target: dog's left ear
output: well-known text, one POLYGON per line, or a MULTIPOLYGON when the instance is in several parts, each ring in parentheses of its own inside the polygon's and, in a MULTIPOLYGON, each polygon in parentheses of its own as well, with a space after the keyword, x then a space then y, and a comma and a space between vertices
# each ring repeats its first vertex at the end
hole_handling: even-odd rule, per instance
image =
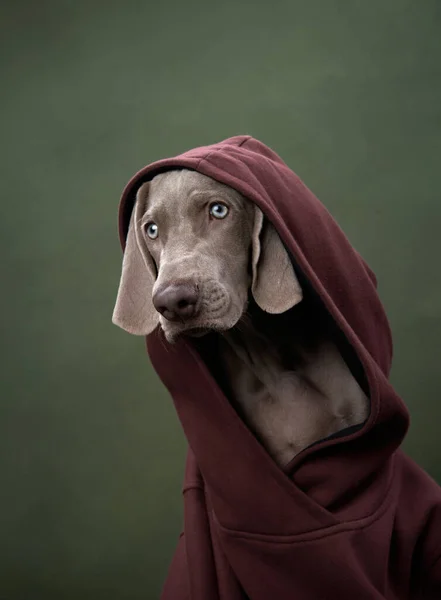
POLYGON ((142 184, 137 193, 136 201, 132 212, 123 261, 122 272, 116 302, 112 318, 112 322, 126 331, 135 335, 147 335, 153 331, 159 323, 159 314, 154 307, 152 301, 152 292, 156 276, 156 267, 143 238, 140 223, 145 211, 149 188, 149 182, 142 184))
POLYGON ((275 228, 264 216, 261 210, 255 205, 255 211, 252 241, 252 294, 256 303, 263 311, 273 314, 279 314, 288 310, 301 301, 303 296, 301 287, 296 276, 289 256, 275 228))

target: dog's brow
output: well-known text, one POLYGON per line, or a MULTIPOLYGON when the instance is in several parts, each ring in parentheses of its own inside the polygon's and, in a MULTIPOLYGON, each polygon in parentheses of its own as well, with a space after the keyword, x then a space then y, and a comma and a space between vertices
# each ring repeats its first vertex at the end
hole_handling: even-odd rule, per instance
POLYGON ((201 199, 212 199, 216 198, 223 197, 226 195, 220 191, 216 190, 195 190, 189 193, 189 198, 198 200, 201 199))

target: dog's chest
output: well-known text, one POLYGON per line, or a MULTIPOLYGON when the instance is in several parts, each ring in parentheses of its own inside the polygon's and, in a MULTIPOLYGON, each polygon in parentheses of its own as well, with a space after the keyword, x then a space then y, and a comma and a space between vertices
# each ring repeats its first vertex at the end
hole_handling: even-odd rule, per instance
POLYGON ((224 370, 229 384, 232 402, 240 416, 277 463, 282 466, 286 464, 303 449, 312 443, 329 435, 338 428, 331 407, 323 395, 307 386, 299 374, 281 369, 276 359, 262 349, 254 348, 252 352, 240 346, 225 344, 221 353, 224 370))

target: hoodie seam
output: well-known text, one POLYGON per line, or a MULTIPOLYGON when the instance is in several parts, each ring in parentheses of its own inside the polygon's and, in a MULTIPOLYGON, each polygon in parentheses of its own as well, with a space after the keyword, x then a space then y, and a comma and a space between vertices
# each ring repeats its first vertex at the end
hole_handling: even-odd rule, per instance
POLYGON ((211 155, 219 153, 221 150, 220 148, 216 148, 205 155, 200 157, 199 158, 197 165, 195 167, 196 170, 198 170, 200 165, 202 161, 206 161, 211 155))
POLYGON ((191 484, 183 487, 182 492, 182 494, 186 494, 184 493, 194 490, 204 490, 204 486, 203 485, 195 484, 191 484))
MULTIPOLYGON (((213 512, 213 516, 219 527, 224 533, 233 537, 246 539, 268 543, 294 544, 301 543, 307 543, 330 537, 343 533, 357 530, 360 531, 370 526, 380 519, 389 508, 391 500, 390 496, 393 489, 393 476, 383 500, 378 509, 369 515, 361 518, 335 524, 309 531, 297 534, 270 534, 249 532, 231 529, 221 524, 213 512)), ((435 560, 433 564, 437 564, 435 560)))
POLYGON ((239 145, 238 143, 238 147, 240 147, 244 145, 251 139, 252 139, 252 136, 247 136, 239 145))
POLYGON ((280 544, 288 545, 313 543, 336 536, 356 531, 362 531, 375 523, 382 515, 383 511, 371 519, 367 519, 368 522, 357 525, 362 520, 352 521, 342 525, 332 526, 296 535, 288 535, 256 534, 231 530, 223 526, 218 521, 218 525, 223 533, 236 539, 243 539, 256 542, 279 545, 280 544), (327 531, 331 528, 335 529, 337 526, 339 530, 327 531))
MULTIPOLYGON (((210 162, 212 161, 208 160, 211 156, 217 154, 221 153, 220 154, 224 152, 224 148, 225 147, 222 146, 215 148, 203 156, 199 158, 199 160, 195 168, 198 170, 200 165, 202 161, 210 162)), ((236 147, 240 147, 246 143, 250 138, 251 140, 251 136, 248 136, 238 144, 236 144, 236 147)))

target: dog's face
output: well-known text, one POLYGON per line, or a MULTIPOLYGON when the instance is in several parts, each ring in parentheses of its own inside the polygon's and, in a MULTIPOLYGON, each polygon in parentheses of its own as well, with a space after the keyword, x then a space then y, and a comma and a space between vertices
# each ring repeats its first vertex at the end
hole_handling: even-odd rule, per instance
POLYGON ((156 267, 157 275, 152 291, 153 305, 158 312, 161 326, 168 340, 172 340, 182 333, 197 335, 210 330, 227 330, 236 324, 245 309, 251 280, 250 253, 254 215, 253 206, 230 188, 192 171, 174 171, 156 176, 150 186, 143 186, 137 201, 144 203, 145 211, 140 223, 147 249, 156 267))
POLYGON ((261 211, 233 189, 199 173, 184 169, 161 174, 139 188, 128 236, 120 288, 113 318, 114 322, 133 334, 149 334, 159 322, 168 340, 172 342, 181 334, 198 336, 211 331, 225 331, 235 326, 245 311, 250 287, 258 306, 269 312, 283 312, 301 300, 301 291, 288 256, 274 228, 264 221, 261 211))

